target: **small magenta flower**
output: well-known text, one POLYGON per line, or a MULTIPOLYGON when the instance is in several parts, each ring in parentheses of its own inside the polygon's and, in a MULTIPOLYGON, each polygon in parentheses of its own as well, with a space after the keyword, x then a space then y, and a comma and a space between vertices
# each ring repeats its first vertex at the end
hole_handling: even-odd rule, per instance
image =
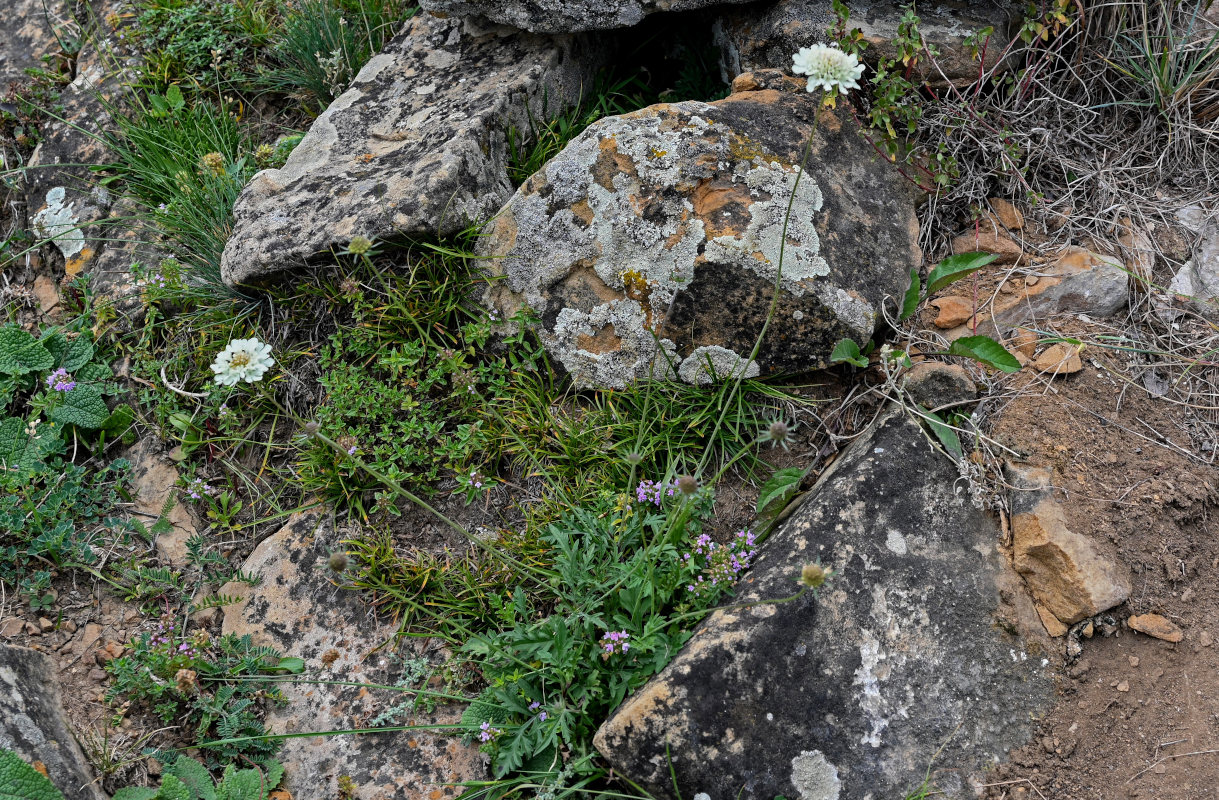
POLYGON ((652 502, 658 507, 661 505, 662 499, 667 489, 669 495, 672 496, 672 488, 664 483, 657 483, 650 480, 644 480, 636 487, 636 497, 639 502, 652 502))
POLYGON ((76 382, 72 380, 70 374, 62 367, 57 369, 46 378, 46 383, 49 388, 59 392, 70 392, 77 386, 76 382))
POLYGON ((629 635, 626 631, 611 632, 604 633, 601 639, 601 645, 604 651, 602 655, 603 659, 607 659, 612 655, 616 653, 626 654, 630 648, 629 639, 629 635))
POLYGON ((215 496, 220 492, 202 479, 195 477, 187 486, 187 492, 191 499, 196 500, 200 500, 204 496, 215 496))
POLYGON ((480 724, 480 732, 479 737, 480 741, 485 742, 490 741, 502 732, 498 729, 494 728, 489 721, 485 721, 480 724))

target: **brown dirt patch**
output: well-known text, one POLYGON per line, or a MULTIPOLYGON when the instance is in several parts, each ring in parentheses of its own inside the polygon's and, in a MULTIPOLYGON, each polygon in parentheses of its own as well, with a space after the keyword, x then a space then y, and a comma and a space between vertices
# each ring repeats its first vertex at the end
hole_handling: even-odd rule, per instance
POLYGON ((1155 398, 1128 378, 1126 355, 1093 347, 1085 350, 1083 371, 1049 381, 1028 371, 1020 374, 1022 393, 1003 408, 992 429, 999 442, 1026 455, 1028 462, 1051 469, 1072 530, 1089 536, 1130 572, 1131 598, 1107 615, 1118 624, 1081 641, 1082 651, 1074 661, 1063 649, 1059 704, 1044 718, 1039 735, 994 772, 986 798, 1069 798, 1076 800, 1127 798, 1199 799, 1219 797, 1219 644, 1219 532, 1211 513, 1219 497, 1219 468, 1193 456, 1188 433, 1192 409, 1155 398), (1184 640, 1175 645, 1131 631, 1124 622, 1131 614, 1160 613, 1184 630, 1184 640))

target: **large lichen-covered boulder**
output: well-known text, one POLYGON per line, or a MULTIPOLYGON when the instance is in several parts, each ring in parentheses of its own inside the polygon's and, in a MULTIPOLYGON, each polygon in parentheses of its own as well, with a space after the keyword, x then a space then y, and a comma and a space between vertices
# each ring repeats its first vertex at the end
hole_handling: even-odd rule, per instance
POLYGON ((0 645, 0 749, 12 751, 31 764, 42 766, 44 772, 68 800, 104 800, 105 796, 98 788, 86 760, 71 731, 62 706, 54 664, 46 654, 22 647, 0 645))
POLYGON ((378 619, 356 592, 338 587, 341 577, 328 566, 331 555, 343 551, 344 532, 335 528, 325 510, 317 508, 290 516, 283 528, 259 544, 242 568, 261 579, 257 587, 237 582, 224 585, 220 593, 240 600, 224 609, 223 633, 250 636, 256 645, 277 648, 283 655, 303 659, 310 683, 282 684, 287 703, 268 712, 267 725, 273 733, 302 733, 417 725, 424 729, 372 734, 346 734, 286 739, 278 756, 286 768, 285 787, 295 800, 332 800, 337 797, 454 799, 463 793, 462 782, 484 779, 487 772, 478 748, 432 728, 458 725, 464 706, 416 707, 417 694, 376 689, 397 683, 418 689, 428 674, 414 666, 442 654, 421 652, 398 640, 396 622, 378 619))
MULTIPOLYGON (((978 79, 983 59, 987 70, 997 64, 1022 16, 1023 4, 1009 0, 937 0, 917 7, 920 23, 917 30, 927 44, 937 51, 938 70, 924 55, 914 67, 911 79, 942 83, 966 84, 978 79), (978 36, 977 56, 968 38, 978 36), (979 35, 989 28, 993 31, 989 41, 979 35)), ((716 39, 722 50, 722 63, 729 79, 750 71, 771 68, 790 69, 792 56, 799 49, 816 43, 829 44, 828 30, 838 27, 831 0, 780 0, 774 3, 727 10, 716 23, 716 39)), ((897 41, 907 5, 883 0, 857 0, 847 3, 852 13, 847 23, 848 29, 859 28, 866 46, 864 59, 871 61, 880 56, 894 58, 898 52, 897 41)))
POLYGON ((233 231, 222 256, 222 278, 232 286, 283 269, 302 266, 316 253, 345 244, 355 237, 382 238, 447 235, 493 215, 513 192, 506 168, 508 127, 528 130, 529 114, 555 113, 577 99, 598 64, 599 45, 579 37, 540 37, 470 19, 444 19, 421 13, 360 71, 350 87, 316 121, 281 169, 258 172, 235 203, 233 231))
POLYGON ((601 30, 628 27, 638 24, 649 14, 665 11, 685 11, 732 3, 745 3, 753 0, 420 0, 425 9, 453 15, 476 15, 525 30, 541 33, 556 33, 601 30))
POLYGON ((484 298, 508 319, 526 306, 541 317, 539 334, 551 354, 581 386, 619 387, 645 376, 674 376, 695 384, 742 371, 748 376, 825 367, 835 343, 846 336, 862 344, 871 337, 885 298, 900 298, 920 257, 913 200, 907 183, 890 164, 876 157, 846 112, 817 111, 817 100, 793 82, 778 82, 786 88, 740 92, 716 103, 688 102, 658 105, 591 125, 520 188, 480 241, 479 250, 496 276, 484 298), (755 361, 747 361, 769 312, 777 278, 782 280, 773 321, 755 361), (813 142, 803 175, 798 166, 811 132, 813 142))
POLYGON ((740 603, 789 597, 797 592, 802 566, 818 560, 837 574, 820 591, 787 603, 721 610, 712 614, 664 671, 629 698, 599 730, 594 742, 616 771, 660 796, 673 797, 674 778, 683 798, 703 791, 713 800, 857 800, 904 797, 920 785, 930 766, 935 787, 950 797, 972 797, 969 781, 1030 737, 1036 719, 1054 700, 1043 648, 1048 644, 1030 602, 1000 551, 999 523, 972 505, 954 464, 932 448, 924 431, 899 410, 889 413, 832 466, 799 509, 766 540, 735 601, 740 603))

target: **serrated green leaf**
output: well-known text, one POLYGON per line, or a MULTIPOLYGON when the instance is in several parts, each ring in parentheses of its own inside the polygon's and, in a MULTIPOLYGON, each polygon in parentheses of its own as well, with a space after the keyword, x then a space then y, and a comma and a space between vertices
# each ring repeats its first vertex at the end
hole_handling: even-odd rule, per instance
POLYGON ((942 261, 929 273, 926 291, 927 295, 933 294, 942 288, 974 272, 995 260, 998 256, 994 254, 979 252, 971 252, 953 255, 946 258, 942 261))
POLYGON ((184 782, 172 774, 163 774, 162 781, 156 800, 194 800, 191 791, 184 782))
POLYGON ((926 422, 938 439, 954 460, 960 460, 963 455, 963 449, 959 437, 954 429, 946 424, 944 420, 937 414, 918 404, 917 408, 924 416, 926 422))
POLYGON ((216 800, 216 793, 212 779, 207 769, 199 762, 185 756, 179 756, 171 765, 166 766, 166 772, 178 778, 189 790, 194 800, 216 800))
POLYGON ((921 285, 918 268, 911 269, 910 280, 910 285, 905 294, 899 320, 905 320, 914 314, 918 307, 921 296, 921 285))
POLYGON ((8 417, 0 421, 0 464, 10 468, 34 469, 49 456, 58 450, 60 443, 58 432, 45 424, 39 425, 33 436, 28 434, 26 422, 20 418, 8 417))
POLYGON ((52 368, 54 361, 52 354, 30 334, 14 326, 6 326, 0 329, 0 373, 11 375, 21 375, 52 368))
POLYGON ((71 341, 62 362, 58 365, 70 372, 75 372, 89 362, 94 353, 94 346, 87 336, 81 335, 71 341))
POLYGON ((110 379, 114 374, 110 367, 104 364, 93 362, 85 364, 78 370, 74 376, 77 381, 82 381, 95 382, 110 379))
POLYGON ((217 787, 216 800, 261 800, 263 796, 262 790, 264 781, 261 773, 254 769, 236 770, 230 765, 226 768, 223 778, 217 787))
POLYGON ((54 786, 50 780, 16 754, 8 750, 0 750, 0 800, 64 800, 62 793, 54 786))
POLYGON ((165 98, 170 108, 175 111, 180 110, 185 105, 184 97, 182 91, 178 85, 170 85, 166 91, 165 98))
POLYGON ((150 787, 126 787, 118 790, 113 796, 112 800, 156 800, 159 795, 158 790, 150 787))
MULTIPOLYGON (((266 787, 268 791, 273 790, 279 785, 283 778, 285 770, 282 764, 277 761, 271 760, 264 764, 266 771, 266 787)), ((202 800, 214 800, 211 798, 202 798, 202 800)))
POLYGON ((86 429, 96 429, 102 426, 110 414, 102 398, 100 389, 90 384, 78 384, 75 388, 62 394, 61 402, 52 409, 49 415, 52 420, 86 429))
POLYGON ((844 338, 836 344, 830 356, 830 363, 837 363, 846 362, 861 367, 866 367, 869 361, 861 355, 858 345, 852 340, 848 338, 844 338))
POLYGON ((952 342, 947 354, 967 357, 1007 373, 1013 373, 1022 369, 1019 361, 999 343, 990 337, 981 335, 960 338, 952 342))
POLYGON ((757 513, 763 513, 773 506, 777 506, 774 511, 780 510, 787 500, 797 491, 805 473, 804 469, 796 467, 777 470, 763 486, 760 491, 756 509, 757 513))

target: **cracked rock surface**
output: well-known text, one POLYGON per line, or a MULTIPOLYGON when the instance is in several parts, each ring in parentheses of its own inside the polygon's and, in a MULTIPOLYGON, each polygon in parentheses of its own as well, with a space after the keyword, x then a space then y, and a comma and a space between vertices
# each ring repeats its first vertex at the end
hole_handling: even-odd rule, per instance
POLYGON ((797 179, 803 148, 814 127, 815 102, 795 82, 774 77, 776 87, 740 92, 716 103, 688 102, 658 105, 593 124, 529 179, 487 228, 478 250, 501 280, 493 282, 484 300, 508 319, 526 306, 541 317, 540 339, 581 387, 621 387, 643 376, 678 377, 692 384, 743 372, 747 377, 824 368, 836 342, 846 336, 863 345, 871 336, 886 298, 900 298, 920 257, 913 200, 897 170, 874 156, 845 112, 820 111, 805 172, 797 179), (756 360, 747 360, 769 311, 777 278, 781 285, 775 315, 756 360))
POLYGON ((1033 721, 1053 703, 1053 685, 1042 656, 1046 642, 1035 612, 1000 551, 998 523, 971 505, 967 492, 955 490, 957 468, 932 448, 920 427, 897 410, 889 412, 836 462, 793 515, 769 536, 734 603, 791 597, 802 566, 818 560, 836 574, 815 598, 810 592, 790 603, 715 611, 664 671, 628 699, 597 733, 595 744, 615 769, 661 797, 672 797, 671 765, 684 798, 703 791, 713 798, 835 800, 905 797, 934 759, 936 787, 950 797, 973 797, 968 781, 1030 737, 1033 721))
POLYGON ((233 286, 283 269, 304 266, 312 256, 329 248, 345 246, 353 237, 384 238, 448 235, 492 216, 513 192, 506 170, 508 126, 527 129, 529 109, 539 116, 544 100, 549 114, 576 100, 598 62, 596 45, 577 37, 541 37, 478 21, 420 14, 361 70, 352 84, 316 121, 281 169, 260 171, 237 199, 233 232, 222 255, 222 275, 233 286))
POLYGON ((752 0, 421 0, 421 5, 428 10, 459 16, 476 15, 525 30, 542 33, 556 33, 601 30, 634 26, 652 13, 668 11, 688 11, 732 3, 750 2, 752 0))

